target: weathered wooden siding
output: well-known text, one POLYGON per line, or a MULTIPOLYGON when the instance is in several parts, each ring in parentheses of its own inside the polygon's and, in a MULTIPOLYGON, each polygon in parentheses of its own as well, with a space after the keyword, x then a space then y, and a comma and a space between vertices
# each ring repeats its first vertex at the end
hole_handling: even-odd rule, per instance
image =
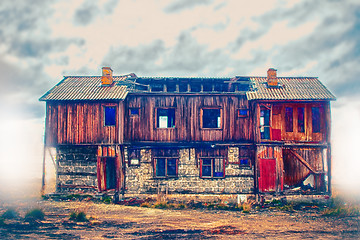
POLYGON ((252 108, 255 113, 252 118, 252 119, 255 124, 253 129, 256 141, 260 142, 265 140, 260 137, 260 108, 265 107, 271 110, 270 126, 271 126, 270 140, 281 141, 315 142, 324 143, 329 142, 330 138, 330 106, 328 102, 285 102, 273 102, 253 103, 252 108), (313 132, 312 119, 312 107, 319 107, 320 113, 320 133, 313 132), (286 126, 285 109, 288 107, 293 109, 293 132, 286 132, 286 126), (298 108, 304 108, 304 132, 298 131, 298 108), (280 131, 281 135, 281 139, 275 139, 274 135, 274 131, 280 131))
POLYGON ((120 143, 123 141, 123 113, 124 111, 123 102, 111 102, 105 103, 85 101, 83 102, 47 102, 46 135, 46 145, 51 146, 59 144, 96 144, 107 143, 105 144, 120 143), (117 113, 115 126, 104 126, 104 106, 115 106, 117 113))
POLYGON ((284 161, 284 183, 291 187, 299 185, 311 172, 308 168, 297 159, 290 151, 294 151, 302 157, 311 167, 314 171, 321 173, 324 171, 324 163, 322 157, 322 148, 289 148, 288 149, 284 149, 283 153, 284 161))
POLYGON ((160 96, 138 95, 128 95, 125 105, 125 137, 125 141, 152 141, 169 142, 180 141, 184 142, 201 141, 227 141, 248 140, 252 140, 252 132, 250 129, 251 124, 250 117, 240 117, 237 116, 237 109, 241 108, 248 109, 248 102, 244 96, 223 96, 219 95, 215 96, 203 95, 172 95, 160 96), (207 129, 201 128, 201 110, 203 107, 216 108, 220 108, 222 113, 222 126, 218 129, 207 129), (175 108, 175 128, 156 128, 156 109, 159 108, 175 108), (139 108, 139 115, 135 116, 129 114, 130 108, 139 108))

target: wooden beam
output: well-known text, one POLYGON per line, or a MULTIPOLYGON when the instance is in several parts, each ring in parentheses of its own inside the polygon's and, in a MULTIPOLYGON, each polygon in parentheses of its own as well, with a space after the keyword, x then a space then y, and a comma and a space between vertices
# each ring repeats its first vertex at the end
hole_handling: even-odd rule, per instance
POLYGON ((322 172, 318 172, 313 169, 306 161, 303 157, 296 152, 291 149, 289 149, 290 153, 292 153, 301 163, 313 173, 315 174, 319 174, 322 172))

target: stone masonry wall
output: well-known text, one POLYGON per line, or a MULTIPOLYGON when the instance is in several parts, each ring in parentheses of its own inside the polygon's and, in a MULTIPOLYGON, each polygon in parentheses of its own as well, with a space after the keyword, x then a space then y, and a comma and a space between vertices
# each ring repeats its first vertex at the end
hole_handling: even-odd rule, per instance
POLYGON ((95 147, 59 147, 57 153, 58 176, 57 177, 57 192, 67 192, 88 193, 93 192, 94 194, 97 190, 97 148, 95 147))
MULTIPOLYGON (((165 179, 161 178, 154 178, 152 161, 150 149, 142 149, 140 153, 140 164, 136 166, 132 166, 126 165, 126 189, 125 193, 132 194, 141 194, 163 192, 173 193, 206 194, 229 194, 252 193, 254 192, 253 166, 249 167, 241 167, 237 164, 239 155, 239 148, 235 147, 230 147, 228 153, 228 158, 229 164, 226 165, 225 172, 225 178, 221 179, 203 179, 199 177, 200 168, 196 164, 195 149, 191 148, 179 149, 178 178, 169 178, 165 179)), ((125 149, 125 161, 128 162, 127 151, 125 149)))

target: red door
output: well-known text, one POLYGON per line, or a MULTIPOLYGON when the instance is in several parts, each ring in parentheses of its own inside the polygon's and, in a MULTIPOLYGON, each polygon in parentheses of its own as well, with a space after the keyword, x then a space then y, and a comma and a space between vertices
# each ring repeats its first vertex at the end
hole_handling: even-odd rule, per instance
POLYGON ((276 190, 276 160, 274 159, 260 159, 259 164, 259 169, 260 175, 258 179, 259 191, 262 192, 272 192, 276 190))

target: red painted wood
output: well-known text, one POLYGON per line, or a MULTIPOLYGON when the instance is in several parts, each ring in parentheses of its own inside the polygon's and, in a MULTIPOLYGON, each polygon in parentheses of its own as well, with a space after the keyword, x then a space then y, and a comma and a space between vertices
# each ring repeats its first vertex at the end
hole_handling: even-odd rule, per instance
POLYGON ((259 164, 260 175, 259 180, 259 191, 262 192, 271 192, 276 190, 276 160, 274 159, 260 159, 259 164))

